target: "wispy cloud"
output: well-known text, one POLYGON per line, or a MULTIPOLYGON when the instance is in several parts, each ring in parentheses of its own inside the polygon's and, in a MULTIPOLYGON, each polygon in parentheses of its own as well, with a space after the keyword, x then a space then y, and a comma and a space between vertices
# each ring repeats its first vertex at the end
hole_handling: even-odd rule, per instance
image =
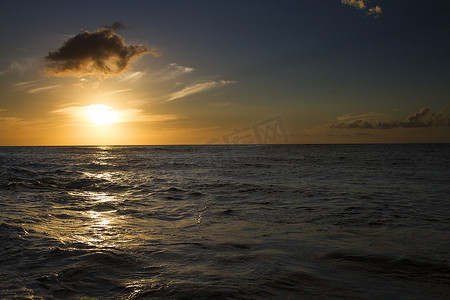
POLYGON ((186 74, 193 72, 195 69, 190 67, 184 66, 179 65, 175 63, 172 63, 167 67, 159 74, 157 75, 161 78, 159 79, 165 80, 175 78, 180 76, 186 74))
POLYGON ((58 87, 62 85, 57 84, 59 85, 54 85, 42 87, 31 89, 27 91, 27 93, 32 94, 43 92, 54 89, 58 88, 58 87))
POLYGON ((23 59, 19 61, 11 61, 8 67, 8 71, 20 73, 28 72, 28 71, 39 68, 38 67, 41 62, 37 57, 29 57, 23 59))
POLYGON ((15 117, 0 117, 0 121, 5 122, 15 122, 13 123, 23 121, 23 119, 15 117))
POLYGON ((341 0, 341 3, 363 11, 368 15, 373 15, 377 17, 383 13, 382 9, 379 5, 369 7, 370 0, 341 0))
MULTIPOLYGON (((29 120, 14 116, 8 116, 0 117, 0 124, 1 122, 0 128, 10 128, 14 130, 30 129, 31 130, 41 128, 45 126, 47 122, 43 120, 29 120)), ((4 132, 0 131, 0 137, 2 133, 6 133, 6 129, 4 132)))
POLYGON ((127 109, 123 110, 118 112, 120 113, 122 122, 146 122, 144 123, 159 122, 170 121, 180 119, 180 116, 169 114, 159 115, 149 114, 145 112, 141 109, 127 109))
POLYGON ((381 113, 372 112, 368 112, 370 113, 360 114, 358 115, 346 114, 339 116, 336 119, 339 121, 348 121, 358 119, 364 119, 382 117, 385 115, 381 113))
POLYGON ((103 94, 103 96, 107 96, 116 94, 121 93, 127 92, 133 90, 131 89, 127 88, 129 89, 120 89, 109 91, 103 94))
POLYGON ((214 102, 216 103, 211 103, 211 105, 221 107, 226 107, 234 105, 234 103, 232 102, 214 102))
POLYGON ((142 71, 135 71, 133 72, 125 72, 120 75, 119 80, 123 81, 134 82, 138 81, 139 80, 146 75, 146 72, 142 71))
POLYGON ((218 81, 210 81, 196 84, 188 86, 180 90, 169 95, 166 101, 171 101, 177 99, 183 98, 187 96, 195 94, 206 91, 212 89, 225 86, 230 84, 234 84, 236 82, 234 81, 229 81, 222 80, 218 81))
POLYGON ((34 80, 32 81, 26 81, 18 82, 13 85, 16 87, 28 87, 36 84, 39 81, 34 80))
POLYGON ((346 122, 342 122, 337 124, 332 125, 331 128, 342 129, 353 129, 357 128, 362 129, 384 129, 407 128, 415 128, 424 127, 443 126, 450 125, 450 118, 444 115, 445 110, 441 110, 440 112, 436 113, 434 112, 430 113, 431 109, 425 107, 420 109, 420 111, 409 116, 403 121, 399 120, 395 120, 384 122, 381 121, 377 122, 372 122, 362 119, 358 119, 346 122))
MULTIPOLYGON (((118 34, 112 29, 103 27, 94 32, 84 31, 68 39, 58 50, 52 51, 46 56, 47 66, 46 70, 49 75, 60 76, 72 76, 79 77, 89 75, 114 76, 119 74, 125 70, 129 66, 131 61, 147 53, 157 56, 156 52, 143 45, 127 45, 122 36, 118 34)), ((120 28, 120 23, 115 27, 120 28)))
POLYGON ((0 112, 4 112, 8 110, 5 109, 0 109, 0 112))

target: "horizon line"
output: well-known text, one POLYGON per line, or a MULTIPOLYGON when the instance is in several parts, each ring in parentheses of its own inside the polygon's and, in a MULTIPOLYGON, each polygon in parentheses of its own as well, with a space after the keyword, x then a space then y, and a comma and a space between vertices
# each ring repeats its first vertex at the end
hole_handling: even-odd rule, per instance
POLYGON ((261 146, 265 145, 269 146, 274 145, 397 145, 404 144, 402 145, 425 144, 450 144, 450 142, 374 142, 370 143, 277 143, 269 144, 271 143, 264 144, 260 143, 236 144, 227 144, 223 143, 211 144, 72 144, 50 145, 0 145, 0 147, 125 147, 148 146, 261 146))

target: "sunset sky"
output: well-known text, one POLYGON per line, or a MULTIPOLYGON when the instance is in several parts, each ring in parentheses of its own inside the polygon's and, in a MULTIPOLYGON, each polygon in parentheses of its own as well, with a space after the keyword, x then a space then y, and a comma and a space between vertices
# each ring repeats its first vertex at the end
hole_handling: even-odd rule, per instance
POLYGON ((265 142, 319 143, 450 142, 450 1, 350 0, 292 1, 0 1, 0 145, 186 144, 227 143, 227 136, 237 133, 247 137, 236 142, 258 142, 254 127, 276 117, 275 131, 283 128, 285 135, 276 135, 265 142))

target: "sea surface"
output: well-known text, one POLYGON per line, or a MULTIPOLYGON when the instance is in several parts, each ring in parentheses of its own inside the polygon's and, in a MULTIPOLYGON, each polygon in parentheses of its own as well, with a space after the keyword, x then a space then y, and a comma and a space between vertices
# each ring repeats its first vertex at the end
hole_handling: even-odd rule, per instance
POLYGON ((147 298, 212 299, 450 299, 450 144, 391 144, 387 145, 238 145, 160 146, 36 147, 0 147, 0 299, 18 299, 143 299, 147 298))

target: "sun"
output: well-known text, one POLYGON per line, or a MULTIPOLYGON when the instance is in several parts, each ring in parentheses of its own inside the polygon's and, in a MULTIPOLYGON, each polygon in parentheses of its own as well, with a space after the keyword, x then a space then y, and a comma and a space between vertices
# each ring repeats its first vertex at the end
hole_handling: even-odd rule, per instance
POLYGON ((119 114, 110 107, 106 105, 100 105, 94 104, 87 107, 86 110, 87 115, 91 123, 92 123, 97 126, 109 124, 117 122, 119 118, 119 114))

